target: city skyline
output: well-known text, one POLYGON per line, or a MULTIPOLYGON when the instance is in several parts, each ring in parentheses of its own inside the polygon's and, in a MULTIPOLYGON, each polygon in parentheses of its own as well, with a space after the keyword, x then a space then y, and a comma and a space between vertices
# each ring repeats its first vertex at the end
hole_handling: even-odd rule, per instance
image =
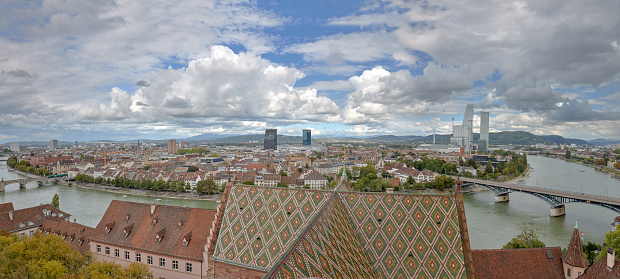
MULTIPOLYGON (((537 135, 556 135, 587 140, 599 138, 620 139, 620 45, 619 21, 615 13, 620 7, 617 1, 560 1, 540 3, 536 1, 484 3, 443 0, 427 4, 404 1, 327 1, 319 3, 187 1, 180 5, 166 1, 103 1, 85 4, 78 1, 12 1, 0 3, 0 99, 0 142, 60 140, 64 141, 186 138, 206 133, 221 134, 262 134, 266 128, 277 128, 280 134, 297 135, 304 129, 310 129, 313 136, 427 135, 452 133, 452 118, 460 122, 465 104, 474 104, 474 123, 480 123, 480 111, 489 111, 489 132, 510 131, 527 131, 537 135), (596 21, 584 15, 596 14, 596 21)), ((479 124, 474 124, 474 133, 480 130, 479 124)))

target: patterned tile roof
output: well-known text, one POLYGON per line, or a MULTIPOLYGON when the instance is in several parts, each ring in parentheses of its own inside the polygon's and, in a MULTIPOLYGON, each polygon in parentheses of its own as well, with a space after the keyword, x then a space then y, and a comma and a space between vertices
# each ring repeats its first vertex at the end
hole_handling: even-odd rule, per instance
POLYGON ((616 258, 612 255, 614 262, 613 267, 609 269, 608 265, 607 258, 602 259, 588 268, 586 270, 583 276, 578 278, 589 279, 615 279, 620 278, 620 260, 616 258))
POLYGON ((232 186, 213 260, 268 272, 266 278, 306 278, 310 277, 365 278, 467 278, 455 196, 435 196, 421 195, 315 191, 238 185, 232 186))
POLYGON ((380 278, 465 278, 466 275, 455 201, 455 196, 438 196, 395 194, 381 194, 343 192, 339 193, 351 221, 371 260, 373 266, 380 278))
POLYGON ((279 258, 319 209, 327 199, 331 192, 323 191, 299 190, 292 189, 236 185, 231 190, 226 208, 213 258, 215 259, 266 271, 271 268, 275 260, 279 258))
POLYGON ((473 250, 472 255, 476 279, 513 278, 529 278, 536 279, 540 278, 559 279, 564 278, 561 256, 562 252, 560 247, 545 247, 543 248, 515 249, 507 249, 473 250))
POLYGON ((330 202, 295 244, 291 252, 286 255, 282 265, 274 267, 278 269, 274 272, 270 278, 305 278, 312 277, 327 278, 331 277, 340 278, 377 278, 377 275, 363 246, 348 218, 345 207, 338 197, 330 202))

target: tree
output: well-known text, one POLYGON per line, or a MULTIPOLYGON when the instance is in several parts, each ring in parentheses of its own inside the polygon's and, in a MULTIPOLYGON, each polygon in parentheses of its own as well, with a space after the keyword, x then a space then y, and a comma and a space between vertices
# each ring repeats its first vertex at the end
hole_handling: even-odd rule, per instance
POLYGON ((565 153, 565 155, 566 159, 570 159, 571 158, 571 154, 570 150, 567 149, 565 153))
POLYGON ((53 197, 51 204, 53 207, 58 208, 59 208, 59 195, 56 193, 53 197))
POLYGON ((199 171, 199 168, 195 166, 190 166, 189 168, 188 166, 187 172, 194 172, 199 171))
POLYGON ((277 183, 277 187, 288 188, 288 186, 285 182, 281 181, 277 183))
POLYGON ((281 169, 279 173, 281 177, 282 176, 287 176, 287 175, 286 171, 282 170, 281 169))
POLYGON ((490 161, 488 161, 485 167, 485 172, 488 173, 492 173, 493 171, 492 162, 490 161))
POLYGON ((606 161, 602 159, 595 159, 594 162, 595 165, 606 165, 606 161))
MULTIPOLYGON (((605 246, 613 248, 616 252, 616 258, 620 258, 620 225, 619 225, 609 232, 605 234, 605 246)), ((595 262, 598 262, 598 260, 603 259, 606 255, 606 249, 602 249, 600 254, 596 258, 595 262)))
POLYGON ((248 185, 255 185, 255 183, 253 181, 249 180, 245 181, 241 184, 248 185))
POLYGON ((522 229, 522 233, 502 247, 502 249, 513 249, 530 248, 534 248, 547 247, 544 243, 538 239, 538 235, 531 229, 526 227, 522 229))
POLYGON ((208 157, 219 157, 219 155, 218 154, 214 152, 215 153, 213 153, 208 157))
POLYGON ((199 193, 213 194, 217 192, 218 191, 216 183, 211 179, 205 179, 207 180, 202 180, 197 183, 196 186, 196 191, 199 193))
POLYGON ((151 168, 151 166, 143 166, 143 170, 150 170, 151 168))
POLYGON ((613 164, 613 167, 619 169, 620 169, 620 162, 617 162, 613 164))

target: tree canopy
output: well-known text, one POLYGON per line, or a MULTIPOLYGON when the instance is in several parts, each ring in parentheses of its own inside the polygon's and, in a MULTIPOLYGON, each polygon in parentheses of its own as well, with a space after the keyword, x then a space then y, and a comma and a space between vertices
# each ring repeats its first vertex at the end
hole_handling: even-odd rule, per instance
POLYGON ((90 253, 83 254, 70 248, 67 243, 59 236, 51 234, 46 235, 38 232, 31 237, 20 237, 1 231, 0 236, 0 278, 146 278, 153 275, 144 264, 135 263, 126 268, 114 263, 104 262, 95 262, 90 253))
POLYGON ((528 228, 523 228, 522 233, 515 238, 514 238, 501 248, 506 249, 513 249, 530 248, 534 248, 547 247, 544 243, 538 239, 538 235, 532 229, 528 228))
POLYGON ((59 208, 59 196, 57 193, 53 196, 52 200, 51 205, 56 208, 59 208))

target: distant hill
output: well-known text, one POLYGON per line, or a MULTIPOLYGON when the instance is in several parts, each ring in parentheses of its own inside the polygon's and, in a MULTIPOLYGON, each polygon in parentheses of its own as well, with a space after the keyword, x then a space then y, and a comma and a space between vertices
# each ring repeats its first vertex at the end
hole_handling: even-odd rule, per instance
POLYGON ((599 139, 589 140, 588 142, 593 145, 600 146, 604 146, 609 145, 616 144, 620 143, 620 140, 616 139, 601 139, 603 138, 599 139))
POLYGON ((209 133, 205 133, 203 134, 194 136, 184 139, 184 141, 193 141, 208 140, 224 138, 238 136, 236 135, 228 135, 209 133))

